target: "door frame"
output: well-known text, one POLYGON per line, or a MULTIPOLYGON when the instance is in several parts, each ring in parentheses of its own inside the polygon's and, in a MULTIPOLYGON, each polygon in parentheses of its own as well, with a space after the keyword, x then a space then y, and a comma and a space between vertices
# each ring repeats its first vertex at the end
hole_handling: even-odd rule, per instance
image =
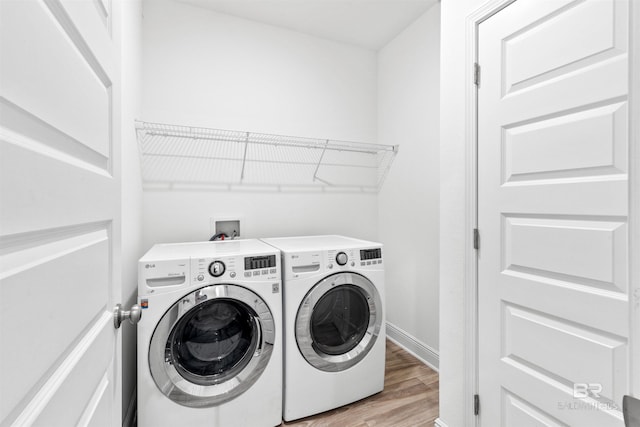
MULTIPOLYGON (((464 314, 463 353, 464 369, 463 378, 464 426, 479 426, 479 418, 473 414, 474 398, 479 389, 479 358, 478 297, 478 253, 474 248, 474 231, 478 226, 478 120, 477 87, 474 81, 475 64, 478 60, 478 47, 479 25, 517 0, 490 0, 467 16, 465 24, 465 70, 469 70, 465 85, 465 97, 466 109, 464 119, 465 133, 465 208, 464 217, 465 237, 463 310, 464 314)), ((640 117, 640 2, 629 1, 629 88, 628 103, 629 107, 628 188, 629 216, 628 215, 629 273, 629 325, 630 377, 630 392, 636 397, 640 398, 640 362, 633 362, 640 360, 640 120, 632 121, 631 117, 640 117)))

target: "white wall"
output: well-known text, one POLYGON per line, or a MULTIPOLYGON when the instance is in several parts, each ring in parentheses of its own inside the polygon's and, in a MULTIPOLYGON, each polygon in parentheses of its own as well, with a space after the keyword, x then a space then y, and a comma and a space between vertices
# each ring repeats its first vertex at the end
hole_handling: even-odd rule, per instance
MULTIPOLYGON (((440 5, 436 4, 380 51, 378 58, 378 141, 385 144, 400 144, 400 148, 383 188, 379 195, 379 237, 385 245, 387 301, 387 321, 400 330, 401 339, 405 334, 417 342, 418 347, 412 349, 424 359, 437 367, 438 336, 439 232, 439 99, 440 5)), ((410 345, 401 340, 401 344, 410 345)))
POLYGON ((470 233, 465 228, 465 182, 467 178, 465 164, 465 112, 466 108, 465 89, 473 74, 465 66, 466 47, 465 42, 466 32, 465 23, 466 17, 481 6, 486 0, 458 0, 441 2, 441 24, 440 163, 440 411, 439 418, 449 427, 464 427, 463 414, 472 408, 465 408, 463 391, 465 367, 463 361, 464 304, 465 233, 470 233))
MULTIPOLYGON (((142 23, 142 6, 140 0, 127 0, 122 2, 121 10, 122 14, 121 35, 122 39, 121 52, 121 76, 122 100, 121 113, 122 127, 121 132, 122 152, 121 171, 122 175, 121 202, 122 228, 122 303, 127 309, 137 302, 137 261, 142 254, 142 192, 139 161, 137 150, 134 121, 140 114, 141 31, 142 23)), ((127 426, 131 423, 135 408, 134 404, 137 378, 136 373, 136 328, 125 322, 120 329, 122 334, 122 377, 123 387, 122 391, 123 425, 127 426)))
MULTIPOLYGON (((143 119, 147 121, 344 140, 376 142, 376 56, 375 52, 221 14, 172 1, 155 0, 144 2, 143 45, 143 119)), ((209 239, 209 218, 236 216, 242 217, 241 231, 244 237, 326 233, 339 233, 372 240, 377 239, 377 196, 372 194, 279 193, 275 192, 145 191, 144 196, 144 248, 159 242, 209 239)))

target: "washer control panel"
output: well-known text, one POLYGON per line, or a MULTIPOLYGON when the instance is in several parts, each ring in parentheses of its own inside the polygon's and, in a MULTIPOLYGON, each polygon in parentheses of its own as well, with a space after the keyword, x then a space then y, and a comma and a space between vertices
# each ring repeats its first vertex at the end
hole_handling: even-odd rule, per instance
POLYGON ((216 283, 220 283, 224 280, 234 281, 243 281, 280 280, 279 256, 272 254, 248 256, 230 256, 215 258, 192 258, 191 263, 191 283, 199 283, 203 284, 216 283))

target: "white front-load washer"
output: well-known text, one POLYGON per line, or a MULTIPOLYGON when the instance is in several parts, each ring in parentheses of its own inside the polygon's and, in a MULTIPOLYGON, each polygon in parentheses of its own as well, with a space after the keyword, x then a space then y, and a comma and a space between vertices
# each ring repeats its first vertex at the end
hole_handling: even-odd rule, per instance
POLYGON ((339 407, 382 391, 384 387, 385 355, 385 341, 384 274, 381 244, 339 236, 302 237, 262 239, 282 252, 284 329, 285 348, 284 353, 284 390, 283 419, 290 421, 339 407))
POLYGON ((229 241, 155 245, 139 260, 139 303, 143 310, 138 327, 138 427, 178 426, 267 427, 280 425, 282 409, 282 314, 280 252, 259 240, 233 240, 229 241))

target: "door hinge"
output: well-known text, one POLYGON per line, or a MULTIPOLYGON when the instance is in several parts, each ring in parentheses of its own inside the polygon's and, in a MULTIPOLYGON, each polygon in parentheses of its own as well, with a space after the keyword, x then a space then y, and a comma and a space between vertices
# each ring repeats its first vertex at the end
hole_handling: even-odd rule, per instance
POLYGON ((474 249, 478 250, 480 247, 480 236, 479 231, 476 227, 473 231, 473 245, 474 249))
POLYGON ((478 86, 480 85, 480 77, 481 69, 479 64, 478 63, 474 63, 474 83, 477 87, 478 86))
POLYGON ((480 407, 480 403, 479 396, 480 395, 476 394, 474 396, 474 406, 473 411, 474 409, 474 415, 479 415, 480 407))

